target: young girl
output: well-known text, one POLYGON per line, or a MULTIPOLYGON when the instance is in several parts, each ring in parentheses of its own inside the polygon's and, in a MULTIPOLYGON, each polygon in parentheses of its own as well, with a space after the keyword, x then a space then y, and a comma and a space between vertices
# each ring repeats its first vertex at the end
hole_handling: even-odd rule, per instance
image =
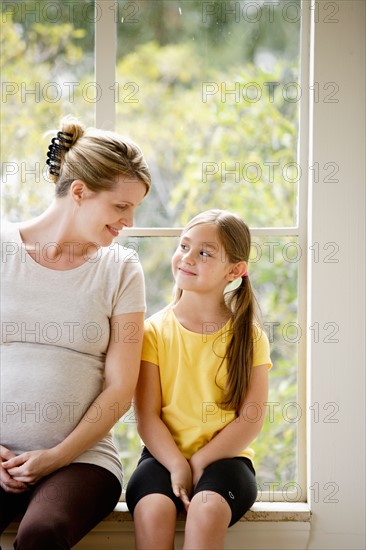
POLYGON ((262 429, 268 390, 268 370, 271 366, 268 339, 255 321, 254 300, 247 268, 250 249, 250 233, 247 226, 237 215, 221 210, 210 210, 197 215, 183 230, 179 245, 172 259, 172 269, 176 284, 176 295, 173 303, 146 320, 140 375, 135 397, 139 433, 145 444, 138 466, 127 487, 126 499, 135 521, 136 545, 138 549, 173 549, 177 511, 185 509, 187 513, 184 545, 185 549, 223 548, 227 528, 237 522, 255 501, 257 493, 255 473, 252 463, 253 450, 248 447, 262 429), (235 281, 235 289, 230 291, 225 287, 235 281))

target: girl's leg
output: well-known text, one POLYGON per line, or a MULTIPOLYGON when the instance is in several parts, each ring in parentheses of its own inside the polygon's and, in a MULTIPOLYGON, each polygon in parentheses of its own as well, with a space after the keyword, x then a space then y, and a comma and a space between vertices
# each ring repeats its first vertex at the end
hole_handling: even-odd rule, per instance
POLYGON ((171 485, 171 479, 169 471, 152 456, 145 447, 142 454, 137 467, 130 479, 126 491, 126 503, 134 518, 136 546, 138 550, 170 550, 174 547, 174 540, 177 511, 184 509, 183 504, 173 493, 171 485))
POLYGON ((40 481, 33 490, 27 509, 20 524, 14 546, 17 550, 68 550, 73 546, 109 513, 114 509, 121 492, 121 487, 117 478, 109 471, 101 467, 84 463, 73 463, 57 471, 40 481))
POLYGON ((173 501, 165 495, 156 493, 148 495, 142 498, 135 507, 134 515, 136 550, 172 550, 174 547, 174 542, 177 511, 176 507, 173 501))
POLYGON ((197 550, 202 548, 219 550, 224 547, 224 541, 227 528, 237 522, 254 503, 257 495, 257 487, 254 470, 251 462, 248 458, 237 457, 229 459, 223 459, 213 463, 207 467, 194 490, 194 494, 188 512, 185 534, 185 542, 184 549, 189 550, 197 550))
POLYGON ((192 498, 188 511, 186 522, 184 546, 184 550, 194 550, 207 549, 218 550, 224 547, 225 535, 231 519, 232 514, 229 506, 225 499, 219 494, 211 491, 203 491, 198 493, 192 498))

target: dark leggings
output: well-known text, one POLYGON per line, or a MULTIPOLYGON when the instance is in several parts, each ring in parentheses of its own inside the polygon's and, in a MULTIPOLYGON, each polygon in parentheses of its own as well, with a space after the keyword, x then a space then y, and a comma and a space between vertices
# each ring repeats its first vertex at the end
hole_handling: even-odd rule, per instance
MULTIPOLYGON (((254 468, 250 459, 243 457, 236 457, 218 460, 207 466, 192 493, 191 497, 200 492, 207 491, 202 497, 202 503, 209 497, 210 492, 218 493, 229 504, 232 514, 230 526, 237 522, 247 511, 255 501, 257 494, 257 487, 254 468)), ((160 463, 151 454, 145 446, 139 461, 138 465, 127 486, 126 493, 126 499, 127 505, 132 514, 139 500, 148 495, 157 493, 167 495, 174 503, 178 512, 183 510, 183 505, 181 500, 175 496, 172 490, 170 472, 160 463)))
POLYGON ((19 513, 24 514, 20 523, 16 539, 13 547, 20 550, 68 550, 80 540, 96 525, 114 509, 121 493, 121 486, 118 480, 111 472, 99 466, 83 463, 74 463, 60 469, 41 480, 30 490, 21 494, 12 494, 0 489, 0 534, 19 513))

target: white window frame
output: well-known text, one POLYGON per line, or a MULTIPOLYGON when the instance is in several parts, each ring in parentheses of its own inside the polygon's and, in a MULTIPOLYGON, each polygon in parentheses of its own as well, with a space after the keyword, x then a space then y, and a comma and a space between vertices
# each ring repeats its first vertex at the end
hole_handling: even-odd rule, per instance
MULTIPOLYGON (((301 252, 298 264, 298 322, 303 332, 298 344, 298 385, 297 402, 302 413, 297 425, 297 489, 293 491, 261 491, 261 501, 286 501, 295 502, 298 494, 298 502, 307 502, 307 439, 306 435, 307 405, 306 397, 307 309, 308 216, 308 180, 310 171, 309 158, 309 147, 310 93, 311 89, 310 70, 312 3, 301 1, 300 58, 300 76, 299 81, 301 93, 299 111, 298 162, 300 169, 299 187, 297 201, 297 224, 290 227, 279 227, 249 228, 253 237, 275 237, 286 236, 296 238, 301 252)), ((115 131, 116 109, 114 93, 116 78, 117 26, 116 21, 116 4, 114 0, 104 0, 99 6, 95 24, 95 81, 102 93, 100 99, 95 105, 95 113, 96 127, 115 131)), ((129 229, 125 228, 123 232, 125 237, 179 237, 181 228, 156 228, 140 227, 129 229)))

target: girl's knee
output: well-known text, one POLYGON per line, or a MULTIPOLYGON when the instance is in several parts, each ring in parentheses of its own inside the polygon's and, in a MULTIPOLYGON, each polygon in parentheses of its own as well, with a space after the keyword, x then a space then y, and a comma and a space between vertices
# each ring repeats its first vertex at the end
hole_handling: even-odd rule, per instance
POLYGON ((167 496, 160 494, 151 494, 142 498, 137 504, 134 511, 134 515, 136 546, 137 549, 170 549, 174 547, 174 541, 176 518, 176 507, 172 500, 167 496))
POLYGON ((210 490, 204 490, 196 493, 192 499, 196 506, 203 507, 207 509, 211 508, 216 509, 223 503, 227 504, 226 500, 218 493, 210 490))
POLYGON ((134 519, 140 518, 146 521, 158 522, 163 521, 168 521, 171 519, 175 520, 177 513, 176 507, 173 501, 165 495, 156 493, 147 495, 140 499, 136 505, 134 511, 134 519))
POLYGON ((200 522, 205 521, 211 522, 223 521, 226 523, 227 518, 230 522, 231 516, 231 510, 227 502, 220 494, 208 490, 206 491, 202 491, 194 495, 191 502, 188 513, 188 519, 191 520, 193 518, 200 522))

